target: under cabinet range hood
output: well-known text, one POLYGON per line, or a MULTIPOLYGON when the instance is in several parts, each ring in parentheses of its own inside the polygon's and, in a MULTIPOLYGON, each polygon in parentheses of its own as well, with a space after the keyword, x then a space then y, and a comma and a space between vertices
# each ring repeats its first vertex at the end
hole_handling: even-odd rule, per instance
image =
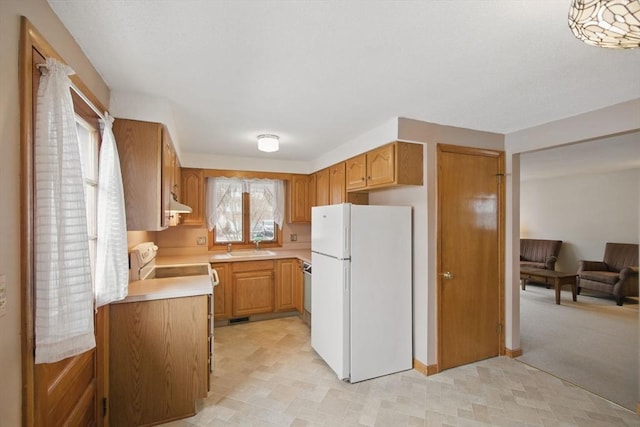
POLYGON ((168 211, 171 213, 192 213, 192 208, 188 206, 177 201, 177 197, 175 193, 171 192, 171 196, 169 203, 169 207, 168 211))

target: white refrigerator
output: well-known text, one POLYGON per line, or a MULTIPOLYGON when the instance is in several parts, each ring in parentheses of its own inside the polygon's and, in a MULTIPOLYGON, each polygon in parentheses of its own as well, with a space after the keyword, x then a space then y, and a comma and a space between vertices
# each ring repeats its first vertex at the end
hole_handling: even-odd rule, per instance
POLYGON ((342 380, 347 380, 353 383, 401 371, 412 369, 412 207, 400 206, 379 206, 340 204, 312 208, 312 264, 313 268, 311 342, 313 348, 342 380))

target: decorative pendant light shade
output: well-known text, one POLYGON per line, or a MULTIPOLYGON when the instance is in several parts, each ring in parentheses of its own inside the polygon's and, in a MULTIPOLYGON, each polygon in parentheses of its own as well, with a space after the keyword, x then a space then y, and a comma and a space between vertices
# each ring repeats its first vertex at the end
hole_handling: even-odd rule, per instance
POLYGON ((573 0, 569 13, 568 25, 575 36, 586 43, 594 46, 610 48, 627 49, 640 47, 640 0, 573 0))
POLYGON ((277 135, 267 134, 263 134, 258 136, 258 150, 265 152, 273 152, 278 151, 279 147, 279 138, 277 135))

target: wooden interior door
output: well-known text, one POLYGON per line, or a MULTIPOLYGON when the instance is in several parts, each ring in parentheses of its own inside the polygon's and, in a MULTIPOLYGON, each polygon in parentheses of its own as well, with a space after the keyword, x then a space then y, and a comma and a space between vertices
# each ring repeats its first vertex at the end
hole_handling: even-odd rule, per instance
POLYGON ((438 301, 438 369, 441 370, 496 356, 502 351, 502 317, 501 313, 503 249, 502 241, 503 195, 502 187, 503 156, 501 152, 440 145, 438 151, 438 264, 439 268, 438 301))
MULTIPOLYGON (((95 326, 97 347, 80 355, 68 358, 56 363, 34 364, 34 314, 35 310, 34 251, 33 239, 34 231, 34 141, 36 117, 36 98, 41 75, 36 65, 45 62, 45 57, 53 57, 63 62, 60 57, 23 16, 21 26, 21 47, 20 51, 21 73, 20 77, 22 166, 21 176, 22 218, 21 228, 22 280, 22 334, 23 426, 96 426, 109 425, 102 403, 109 391, 104 375, 108 365, 105 350, 107 345, 104 332, 108 327, 108 307, 101 308, 97 313, 95 326)), ((98 117, 80 97, 72 92, 76 113, 93 126, 98 126, 98 117)), ((76 87, 85 87, 76 75, 71 77, 76 87)), ((87 90, 86 95, 100 108, 104 109, 87 90)))

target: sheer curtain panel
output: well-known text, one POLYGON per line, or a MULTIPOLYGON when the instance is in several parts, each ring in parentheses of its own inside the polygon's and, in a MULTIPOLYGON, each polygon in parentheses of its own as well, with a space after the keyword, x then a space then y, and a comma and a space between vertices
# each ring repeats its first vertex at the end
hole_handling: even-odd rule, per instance
POLYGON ((95 346, 93 308, 93 291, 87 229, 83 184, 73 104, 70 92, 71 83, 68 76, 74 73, 72 69, 52 58, 48 58, 37 94, 34 160, 35 180, 34 238, 35 244, 35 363, 51 363, 87 351, 95 346))
POLYGON ((105 119, 100 121, 103 131, 99 159, 98 195, 97 208, 97 241, 95 279, 96 304, 98 307, 125 298, 128 291, 129 272, 128 267, 128 253, 124 196, 119 159, 114 135, 112 129, 114 118, 105 113, 105 119))
MULTIPOLYGON (((224 177, 207 178, 206 195, 206 218, 209 231, 213 230, 221 218, 223 212, 231 209, 227 200, 229 195, 234 192, 239 191, 243 193, 252 193, 252 185, 256 188, 261 187, 261 184, 267 183, 272 184, 274 189, 273 194, 268 194, 269 203, 265 208, 272 211, 275 224, 282 228, 284 220, 285 196, 284 181, 280 180, 228 178, 224 177)), ((258 218, 262 217, 261 213, 258 211, 253 214, 258 218)))

